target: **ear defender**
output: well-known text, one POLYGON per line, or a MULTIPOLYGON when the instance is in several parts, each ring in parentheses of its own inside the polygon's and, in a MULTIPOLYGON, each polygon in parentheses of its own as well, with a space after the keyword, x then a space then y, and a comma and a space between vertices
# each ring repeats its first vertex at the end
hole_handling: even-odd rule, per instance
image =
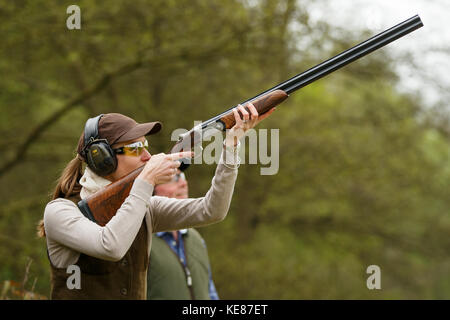
POLYGON ((98 129, 100 118, 104 115, 102 114, 96 117, 88 119, 85 126, 84 135, 84 142, 83 155, 89 168, 99 176, 105 176, 115 171, 117 167, 117 160, 115 152, 114 152, 106 139, 99 139, 98 134, 98 129))

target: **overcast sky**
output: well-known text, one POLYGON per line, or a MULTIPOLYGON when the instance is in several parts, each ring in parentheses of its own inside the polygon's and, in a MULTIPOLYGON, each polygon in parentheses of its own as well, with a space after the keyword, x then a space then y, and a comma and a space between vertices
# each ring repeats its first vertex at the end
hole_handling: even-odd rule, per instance
POLYGON ((440 101, 446 101, 447 110, 450 110, 450 0, 339 0, 320 0, 314 2, 309 13, 314 17, 324 19, 342 28, 356 29, 368 28, 373 30, 375 34, 399 23, 417 14, 421 17, 425 26, 387 46, 395 56, 399 56, 397 65, 402 79, 401 90, 420 90, 428 106, 440 101), (416 70, 411 66, 402 62, 401 56, 411 52, 416 64, 420 66, 420 70, 416 70))

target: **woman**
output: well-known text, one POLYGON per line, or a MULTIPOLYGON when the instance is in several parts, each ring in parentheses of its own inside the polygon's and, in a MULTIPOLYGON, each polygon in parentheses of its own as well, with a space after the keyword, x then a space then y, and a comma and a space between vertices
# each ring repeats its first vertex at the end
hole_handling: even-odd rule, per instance
POLYGON ((175 160, 192 156, 191 152, 183 152, 167 155, 163 154, 151 155, 146 148, 145 136, 158 132, 162 125, 158 122, 138 124, 132 119, 120 114, 107 114, 88 120, 79 141, 76 158, 68 164, 58 182, 51 201, 46 206, 43 220, 39 225, 40 236, 46 236, 47 250, 51 268, 51 299, 146 299, 146 282, 152 233, 207 225, 223 220, 228 211, 237 174, 238 161, 237 152, 239 141, 247 131, 272 113, 274 108, 259 118, 255 107, 250 104, 248 113, 242 106, 237 106, 244 119, 240 117, 237 110, 232 110, 237 124, 227 133, 222 154, 209 190, 203 198, 178 199, 152 196, 155 185, 171 181, 181 163, 175 160), (76 203, 141 166, 145 166, 134 182, 129 195, 108 223, 102 227, 85 217, 78 208, 76 203), (87 167, 82 174, 83 162, 87 162, 87 167))

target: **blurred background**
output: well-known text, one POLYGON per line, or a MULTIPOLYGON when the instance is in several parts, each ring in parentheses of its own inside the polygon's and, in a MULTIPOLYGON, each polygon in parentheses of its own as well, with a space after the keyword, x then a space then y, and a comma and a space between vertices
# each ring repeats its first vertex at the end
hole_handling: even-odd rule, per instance
MULTIPOLYGON (((49 298, 50 279, 45 240, 37 238, 35 230, 61 171, 74 156, 77 142, 87 119, 100 113, 120 112, 141 122, 159 120, 164 123, 164 131, 150 139, 151 153, 166 152, 171 146, 170 135, 177 128, 192 128, 194 120, 206 120, 228 108, 416 14, 421 16, 425 27, 293 94, 260 128, 280 128, 280 167, 277 175, 261 176, 259 165, 241 164, 230 212, 224 222, 199 229, 207 242, 216 286, 221 299, 450 299, 450 118, 449 87, 450 29, 446 23, 449 4, 443 1, 369 1, 235 0, 69 1, 17 0, 0 2, 0 263, 0 299, 49 298), (81 30, 66 29, 67 7, 75 3, 81 7, 81 30), (368 265, 378 265, 381 270, 381 290, 367 290, 368 265)), ((192 197, 202 196, 208 190, 216 165, 192 165, 186 173, 192 197)))

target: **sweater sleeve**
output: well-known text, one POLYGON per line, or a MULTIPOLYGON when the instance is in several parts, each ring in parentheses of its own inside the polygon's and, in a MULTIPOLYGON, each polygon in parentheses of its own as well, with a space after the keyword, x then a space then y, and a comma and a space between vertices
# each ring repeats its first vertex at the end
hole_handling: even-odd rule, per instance
POLYGON ((222 220, 226 217, 231 201, 235 183, 237 177, 239 162, 236 149, 233 153, 227 150, 226 152, 222 152, 221 158, 215 172, 210 188, 204 197, 184 199, 177 199, 157 196, 153 196, 150 201, 151 203, 149 210, 153 232, 176 230, 193 227, 198 227, 218 222, 222 220))
POLYGON ((153 186, 140 179, 136 179, 128 196, 114 217, 104 226, 100 226, 86 218, 72 201, 65 199, 57 199, 48 203, 45 209, 44 216, 44 224, 46 233, 48 238, 58 243, 71 249, 100 259, 112 261, 118 261, 126 254, 137 234, 150 204, 149 200, 153 191, 153 186))

